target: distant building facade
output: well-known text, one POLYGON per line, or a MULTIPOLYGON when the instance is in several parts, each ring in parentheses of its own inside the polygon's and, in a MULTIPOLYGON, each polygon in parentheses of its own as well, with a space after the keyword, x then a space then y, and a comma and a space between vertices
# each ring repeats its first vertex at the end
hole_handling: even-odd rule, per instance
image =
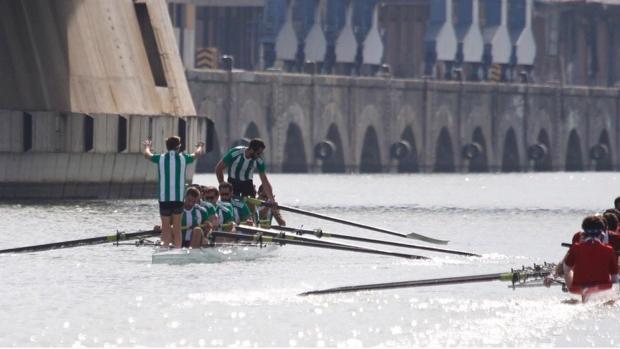
POLYGON ((167 0, 181 54, 186 68, 222 68, 221 56, 231 56, 233 68, 248 70, 279 69, 285 71, 345 75, 363 75, 388 74, 400 78, 420 78, 506 81, 523 81, 569 85, 614 86, 620 77, 615 61, 620 49, 620 2, 606 0, 324 0, 167 0))

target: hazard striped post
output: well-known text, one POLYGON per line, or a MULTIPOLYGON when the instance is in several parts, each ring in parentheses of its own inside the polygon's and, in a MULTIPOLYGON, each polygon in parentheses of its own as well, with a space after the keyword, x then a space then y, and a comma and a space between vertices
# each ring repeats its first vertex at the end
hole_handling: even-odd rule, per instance
POLYGON ((218 47, 207 47, 205 48, 200 48, 196 50, 196 68, 207 69, 219 69, 219 58, 220 56, 218 47))

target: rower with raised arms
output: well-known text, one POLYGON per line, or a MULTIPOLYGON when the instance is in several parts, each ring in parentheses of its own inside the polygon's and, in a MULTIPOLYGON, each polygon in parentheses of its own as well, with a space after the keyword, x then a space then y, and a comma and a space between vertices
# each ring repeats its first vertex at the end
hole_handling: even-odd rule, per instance
POLYGON ((231 148, 217 164, 215 170, 218 183, 224 183, 224 170, 228 168, 228 176, 227 181, 232 184, 235 195, 245 197, 255 197, 256 195, 253 179, 254 170, 257 169, 263 186, 269 200, 274 202, 272 187, 267 177, 265 164, 262 155, 266 148, 264 143, 259 137, 251 140, 248 146, 239 146, 231 148))
POLYGON ((143 142, 145 159, 149 160, 157 165, 158 181, 158 189, 159 207, 162 226, 162 243, 166 246, 172 244, 176 247, 181 247, 181 217, 183 210, 185 186, 185 179, 186 167, 193 162, 195 158, 204 154, 204 143, 200 142, 196 145, 196 149, 194 153, 188 154, 181 152, 181 139, 177 136, 171 136, 166 141, 167 152, 160 154, 153 154, 152 141, 147 139, 143 142))

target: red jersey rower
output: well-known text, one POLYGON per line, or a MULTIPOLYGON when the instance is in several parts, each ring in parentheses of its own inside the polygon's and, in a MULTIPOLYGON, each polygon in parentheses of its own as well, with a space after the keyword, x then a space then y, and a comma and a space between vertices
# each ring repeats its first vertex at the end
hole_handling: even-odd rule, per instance
POLYGON ((582 241, 573 244, 563 262, 564 276, 569 292, 573 293, 582 294, 590 289, 603 290, 611 288, 613 282, 618 282, 618 258, 611 246, 602 243, 600 239, 606 230, 606 225, 602 218, 598 216, 588 216, 583 220, 582 227, 584 233, 582 241))

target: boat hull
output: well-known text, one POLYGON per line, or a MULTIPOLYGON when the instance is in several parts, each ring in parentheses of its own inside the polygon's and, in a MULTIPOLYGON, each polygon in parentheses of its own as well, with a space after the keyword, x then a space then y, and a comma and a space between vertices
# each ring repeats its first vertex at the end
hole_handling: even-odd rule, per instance
POLYGON ((217 263, 231 261, 240 261, 253 260, 273 255, 278 250, 279 246, 275 244, 259 245, 226 244, 207 248, 191 249, 184 248, 180 249, 157 248, 152 255, 152 264, 179 264, 202 263, 217 263))

